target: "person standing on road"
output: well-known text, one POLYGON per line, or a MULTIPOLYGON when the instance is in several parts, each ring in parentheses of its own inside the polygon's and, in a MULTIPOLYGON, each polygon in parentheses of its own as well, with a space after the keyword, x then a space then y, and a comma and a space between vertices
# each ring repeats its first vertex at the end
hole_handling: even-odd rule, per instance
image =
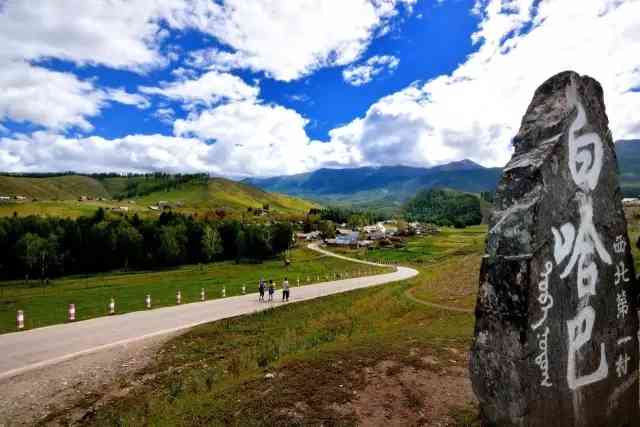
POLYGON ((282 300, 288 302, 290 293, 289 287, 289 283, 287 278, 285 276, 282 286, 282 300))
POLYGON ((275 292, 275 286, 273 280, 270 280, 269 287, 268 286, 269 297, 268 301, 273 301, 273 297, 275 292))
POLYGON ((259 284, 259 301, 264 301, 265 289, 265 281, 262 279, 260 279, 259 284))

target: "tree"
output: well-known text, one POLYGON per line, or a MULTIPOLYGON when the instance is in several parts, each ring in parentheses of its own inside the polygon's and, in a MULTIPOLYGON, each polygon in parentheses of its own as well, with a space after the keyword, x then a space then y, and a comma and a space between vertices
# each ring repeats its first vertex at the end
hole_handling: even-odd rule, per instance
POLYGON ((318 227, 319 232, 320 230, 321 236, 324 240, 325 239, 335 238, 336 234, 336 229, 335 225, 332 221, 328 220, 323 220, 319 222, 318 227))
POLYGON ((180 225, 176 226, 163 226, 160 233, 160 245, 158 249, 158 253, 161 263, 167 266, 180 264, 184 261, 186 252, 186 240, 184 226, 180 225))
POLYGON ((368 219, 362 214, 357 213, 359 214, 354 214, 350 215, 347 222, 350 228, 354 230, 364 226, 367 225, 368 219))
POLYGON ((222 254, 223 250, 222 240, 218 231, 214 228, 208 225, 205 225, 203 231, 200 243, 201 245, 201 251, 204 261, 209 262, 221 254, 222 254))
POLYGON ((120 258, 121 265, 127 270, 131 261, 136 263, 142 258, 142 250, 143 238, 139 231, 132 226, 127 222, 121 220, 115 231, 115 252, 120 258))
POLYGON ((273 254, 268 229, 267 227, 256 225, 247 225, 238 235, 238 241, 237 245, 238 249, 238 253, 237 260, 246 259, 251 260, 262 261, 273 254))
POLYGON ((293 236, 293 227, 291 223, 285 222, 279 222, 272 226, 271 244, 271 248, 273 252, 278 253, 283 252, 291 248, 293 236))
POLYGON ((16 248, 20 258, 25 267, 25 277, 28 282, 29 276, 36 266, 40 265, 43 273, 46 258, 50 253, 50 248, 47 240, 33 233, 26 233, 17 243, 16 248))

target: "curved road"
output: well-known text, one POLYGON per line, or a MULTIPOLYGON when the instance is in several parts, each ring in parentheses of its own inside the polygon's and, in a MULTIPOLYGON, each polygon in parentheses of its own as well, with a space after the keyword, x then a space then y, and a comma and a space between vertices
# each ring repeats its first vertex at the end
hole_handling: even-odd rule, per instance
MULTIPOLYGON (((283 304, 281 302, 261 303, 257 301, 257 294, 245 295, 136 312, 108 317, 101 317, 74 323, 57 325, 19 332, 0 335, 0 381, 31 370, 55 364, 72 358, 140 340, 187 329, 201 324, 260 311, 283 304)), ((290 304, 358 289, 370 287, 408 279, 419 274, 416 270, 405 267, 398 267, 396 272, 327 282, 292 288, 290 304)), ((375 263, 348 258, 322 249, 316 244, 310 244, 309 248, 323 254, 367 265, 380 266, 375 263)))

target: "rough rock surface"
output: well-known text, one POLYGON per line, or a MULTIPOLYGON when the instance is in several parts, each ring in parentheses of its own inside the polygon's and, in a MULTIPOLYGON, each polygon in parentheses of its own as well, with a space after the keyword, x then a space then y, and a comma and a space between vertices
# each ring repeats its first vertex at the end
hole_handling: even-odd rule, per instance
POLYGON ((602 88, 594 79, 571 72, 563 72, 549 79, 538 88, 514 139, 515 153, 505 169, 496 194, 494 215, 491 219, 482 266, 476 312, 475 335, 470 363, 473 388, 480 402, 484 425, 517 426, 636 426, 640 422, 638 383, 638 328, 636 279, 618 182, 616 157, 605 111, 602 88))

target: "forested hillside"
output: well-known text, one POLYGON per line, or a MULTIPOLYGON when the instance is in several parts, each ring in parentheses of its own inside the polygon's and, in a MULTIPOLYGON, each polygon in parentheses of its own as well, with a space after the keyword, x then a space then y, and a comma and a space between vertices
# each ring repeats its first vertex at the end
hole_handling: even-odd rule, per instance
POLYGON ((432 223, 444 226, 454 226, 458 227, 470 225, 476 225, 481 223, 482 219, 481 203, 479 198, 473 195, 463 193, 451 190, 439 189, 430 189, 421 191, 413 198, 407 202, 404 209, 405 217, 410 221, 416 221, 432 223))

